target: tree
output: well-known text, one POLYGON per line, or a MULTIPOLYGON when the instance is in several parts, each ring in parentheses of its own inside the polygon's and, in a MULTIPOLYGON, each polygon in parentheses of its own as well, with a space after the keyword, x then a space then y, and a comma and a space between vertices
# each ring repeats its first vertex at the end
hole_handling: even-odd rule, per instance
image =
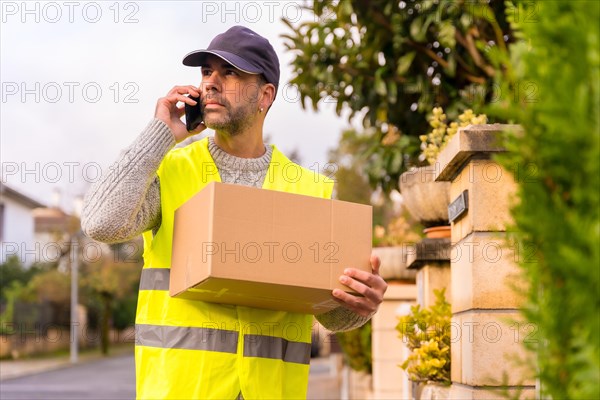
POLYGON ((373 223, 374 227, 384 227, 391 223, 397 216, 392 202, 378 200, 381 193, 374 191, 369 184, 369 177, 365 172, 367 161, 364 157, 356 157, 368 144, 370 138, 367 134, 362 134, 353 129, 350 129, 343 132, 338 148, 334 149, 329 152, 329 165, 335 168, 331 171, 327 171, 336 181, 334 197, 339 200, 348 201, 356 203, 373 205, 373 223))
MULTIPOLYGON (((2 282, 0 289, 0 332, 13 333, 15 324, 25 326, 44 326, 49 323, 68 327, 70 321, 71 269, 73 265, 71 247, 73 242, 63 239, 68 245, 64 248, 59 260, 53 263, 35 264, 28 268, 24 267, 16 256, 9 257, 5 263, 0 264, 0 275, 2 282), (61 261, 66 261, 66 270, 60 267, 61 261)), ((123 329, 134 324, 141 265, 141 251, 142 245, 139 240, 113 245, 110 252, 104 252, 97 258, 80 260, 80 278, 79 282, 80 302, 87 307, 91 326, 101 328, 101 348, 104 354, 108 354, 109 342, 109 332, 111 325, 118 329, 123 329), (94 320, 93 315, 99 315, 99 324, 94 320)), ((79 238, 77 249, 85 248, 85 239, 79 238)), ((66 235, 73 235, 75 231, 71 229, 66 235)))
POLYGON ((82 284, 87 302, 92 310, 92 314, 96 312, 100 315, 101 349, 103 354, 108 354, 109 348, 109 333, 111 325, 122 328, 132 325, 134 321, 141 265, 141 241, 131 241, 124 243, 116 244, 111 246, 111 253, 83 265, 82 284), (115 315, 117 317, 116 325, 114 319, 115 315))
POLYGON ((510 135, 507 141, 508 153, 501 160, 508 171, 513 171, 518 186, 519 204, 512 210, 520 252, 519 262, 529 283, 528 304, 523 312, 536 331, 536 339, 527 341, 530 347, 537 352, 537 366, 543 395, 555 399, 600 399, 600 295, 600 218, 600 47, 600 4, 596 1, 545 1, 536 3, 536 24, 515 20, 528 44, 528 51, 524 52, 519 63, 523 73, 520 81, 506 82, 514 87, 520 83, 533 84, 540 96, 527 103, 512 95, 494 111, 523 125, 524 133, 510 135))
POLYGON ((292 33, 284 35, 287 49, 295 55, 292 65, 295 74, 291 82, 298 87, 304 108, 308 102, 317 110, 320 101, 326 98, 335 101, 338 115, 345 109, 350 111, 349 118, 362 113, 363 124, 370 139, 363 153, 367 154, 367 171, 372 185, 381 187, 387 192, 397 187, 399 175, 411 165, 418 163, 419 136, 427 131, 427 116, 435 106, 442 106, 450 118, 455 118, 463 109, 470 108, 478 112, 484 104, 494 100, 495 83, 500 73, 511 73, 507 68, 496 69, 498 61, 503 59, 497 53, 505 53, 507 44, 513 40, 511 30, 505 18, 505 2, 480 0, 468 1, 444 0, 435 1, 359 0, 315 0, 308 10, 314 14, 314 19, 295 26, 284 19, 292 33), (390 132, 398 138, 387 146, 383 143, 390 132))
MULTIPOLYGON (((46 265, 34 264, 27 268, 23 266, 18 257, 13 255, 7 258, 5 262, 0 265, 0 278, 1 282, 0 289, 0 332, 4 334, 10 334, 14 333, 16 324, 16 314, 15 310, 19 304, 31 297, 28 287, 30 282, 39 276, 45 274, 49 267, 46 265)), ((18 315, 20 322, 30 316, 18 315)))
POLYGON ((364 173, 364 161, 354 155, 361 150, 362 145, 369 138, 365 135, 360 135, 356 130, 350 129, 343 132, 338 148, 330 150, 329 155, 329 164, 335 167, 332 176, 336 180, 335 191, 335 198, 341 200, 364 204, 370 204, 373 191, 364 173))
POLYGON ((6 261, 0 265, 0 278, 1 282, 0 291, 0 304, 4 304, 8 299, 7 290, 13 290, 9 289, 14 282, 18 283, 21 287, 27 284, 32 277, 43 271, 44 267, 36 263, 28 268, 24 267, 18 257, 14 255, 8 257, 6 261))

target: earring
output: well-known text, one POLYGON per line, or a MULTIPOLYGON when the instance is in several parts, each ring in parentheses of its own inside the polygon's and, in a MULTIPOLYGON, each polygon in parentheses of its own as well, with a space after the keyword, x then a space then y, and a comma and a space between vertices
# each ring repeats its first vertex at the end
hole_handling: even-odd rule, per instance
POLYGON ((260 114, 261 113, 265 110, 264 109, 262 106, 259 110, 260 114))

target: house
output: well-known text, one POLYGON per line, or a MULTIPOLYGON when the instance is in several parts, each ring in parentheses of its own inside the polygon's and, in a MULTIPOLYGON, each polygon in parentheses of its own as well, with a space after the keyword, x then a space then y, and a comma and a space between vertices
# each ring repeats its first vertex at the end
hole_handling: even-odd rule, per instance
POLYGON ((45 207, 43 204, 12 188, 0 181, 0 263, 5 262, 7 258, 13 255, 17 256, 26 267, 39 260, 40 247, 35 238, 35 226, 33 210, 40 207, 45 207))
POLYGON ((72 237, 80 228, 80 222, 78 218, 67 213, 57 206, 51 207, 37 208, 32 211, 34 218, 34 235, 36 243, 39 247, 39 262, 44 263, 58 263, 61 270, 66 270, 69 264, 67 254, 70 250, 72 237))

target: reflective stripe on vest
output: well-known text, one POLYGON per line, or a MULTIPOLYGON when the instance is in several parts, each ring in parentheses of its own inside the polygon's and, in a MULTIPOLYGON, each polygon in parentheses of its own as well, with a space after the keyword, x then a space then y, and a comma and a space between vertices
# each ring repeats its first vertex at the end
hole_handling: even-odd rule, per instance
POLYGON ((192 350, 203 350, 230 353, 237 353, 238 332, 209 328, 186 327, 176 326, 165 326, 145 324, 136 324, 136 345, 164 348, 172 348, 192 350))
POLYGON ((278 337, 259 335, 244 335, 244 357, 258 357, 274 359, 279 359, 288 362, 303 364, 309 364, 310 360, 310 356, 311 344, 302 342, 294 342, 278 337))
MULTIPOLYGON (((136 345, 168 349, 172 348, 179 349, 212 351, 236 354, 238 342, 238 332, 209 328, 152 325, 148 324, 136 324, 136 345)), ((254 357, 274 359, 301 364, 309 364, 311 344, 302 342, 294 342, 278 337, 247 334, 244 338, 244 357, 254 357)))
MULTIPOLYGON (((175 348, 191 350, 200 350, 233 353, 237 353, 238 332, 220 329, 197 327, 168 326, 145 324, 136 324, 136 344, 143 346, 166 348, 175 348)), ((283 338, 264 335, 245 334, 244 339, 244 357, 258 357, 267 358, 302 364, 310 364, 310 343, 289 341, 283 338)), ((142 270, 140 282, 140 290, 169 290, 170 269, 164 268, 147 268, 142 270)))

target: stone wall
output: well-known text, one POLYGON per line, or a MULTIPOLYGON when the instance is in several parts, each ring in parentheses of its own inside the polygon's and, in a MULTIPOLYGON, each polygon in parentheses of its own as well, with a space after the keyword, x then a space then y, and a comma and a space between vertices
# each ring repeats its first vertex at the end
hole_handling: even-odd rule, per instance
POLYGON ((521 398, 535 398, 535 382, 531 368, 530 354, 524 350, 523 342, 531 332, 531 326, 523 321, 518 310, 523 300, 514 287, 522 284, 516 262, 519 255, 507 239, 505 232, 510 223, 510 206, 516 199, 516 186, 511 174, 492 159, 492 154, 503 151, 500 138, 503 127, 498 125, 468 127, 458 132, 438 158, 440 164, 436 180, 451 182, 451 202, 463 194, 467 200, 465 211, 452 221, 451 273, 452 335, 451 359, 452 383, 450 398, 455 399, 506 398, 507 393, 514 395, 519 392, 521 398))
POLYGON ((383 304, 380 305, 379 311, 372 318, 372 348, 373 370, 373 399, 405 399, 410 398, 411 388, 407 373, 398 366, 408 357, 409 350, 399 337, 399 332, 395 329, 398 322, 398 314, 415 303, 416 297, 416 288, 414 284, 389 281, 383 304))

